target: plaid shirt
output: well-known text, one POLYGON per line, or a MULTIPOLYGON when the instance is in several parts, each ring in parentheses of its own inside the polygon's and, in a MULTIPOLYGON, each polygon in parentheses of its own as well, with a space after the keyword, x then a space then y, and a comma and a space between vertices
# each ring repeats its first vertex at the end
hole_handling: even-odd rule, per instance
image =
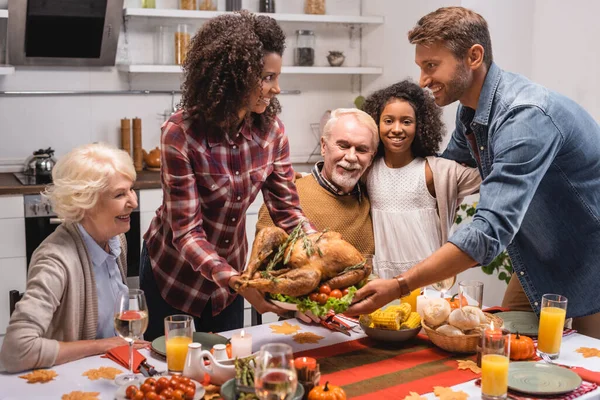
POLYGON ((164 198, 144 238, 146 242, 155 278, 163 298, 172 306, 189 314, 200 316, 207 302, 211 300, 213 316, 218 314, 233 301, 236 295, 228 286, 229 279, 244 269, 248 246, 245 231, 246 211, 261 189, 266 205, 276 224, 289 232, 304 218, 293 181, 294 175, 289 157, 289 144, 282 125, 278 118, 270 131, 262 132, 245 124, 232 139, 222 132, 209 133, 201 128, 198 123, 185 118, 184 111, 173 114, 162 126, 161 145, 161 180, 164 198))

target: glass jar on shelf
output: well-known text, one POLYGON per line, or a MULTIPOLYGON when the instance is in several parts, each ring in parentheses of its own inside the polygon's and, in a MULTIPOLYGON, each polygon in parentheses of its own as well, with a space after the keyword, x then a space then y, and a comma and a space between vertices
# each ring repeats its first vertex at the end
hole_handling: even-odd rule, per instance
POLYGON ((325 0, 305 0, 305 5, 304 10, 305 14, 321 14, 319 15, 325 14, 325 0))
POLYGON ((313 31, 309 30, 296 30, 296 47, 294 53, 294 65, 299 66, 313 66, 315 57, 315 36, 313 31))
POLYGON ((198 8, 199 10, 208 11, 216 11, 217 7, 216 0, 199 0, 198 4, 198 8))
POLYGON ((189 26, 186 24, 179 24, 175 33, 175 43, 174 47, 175 51, 175 64, 181 65, 184 63, 186 55, 189 45, 190 41, 190 37, 189 26))
POLYGON ((178 7, 182 10, 196 10, 196 0, 180 0, 179 3, 180 7, 178 7))
POLYGON ((156 0, 141 0, 141 4, 142 8, 156 8, 156 0))

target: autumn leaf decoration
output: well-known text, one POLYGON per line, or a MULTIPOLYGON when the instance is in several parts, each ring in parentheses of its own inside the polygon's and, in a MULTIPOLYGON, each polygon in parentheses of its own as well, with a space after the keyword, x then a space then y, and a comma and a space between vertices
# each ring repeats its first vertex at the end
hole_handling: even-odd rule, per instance
POLYGON ((281 325, 270 325, 268 326, 272 329, 272 333, 276 334, 291 335, 297 333, 301 328, 297 325, 291 325, 286 321, 281 325))
POLYGON ((481 368, 477 366, 475 362, 471 360, 456 360, 458 363, 458 369, 460 370, 464 370, 468 369, 472 371, 472 372, 476 374, 480 374, 481 372, 481 368))
POLYGON ((596 357, 600 357, 600 350, 595 348, 582 347, 577 349, 576 348, 576 352, 582 354, 584 358, 596 357))

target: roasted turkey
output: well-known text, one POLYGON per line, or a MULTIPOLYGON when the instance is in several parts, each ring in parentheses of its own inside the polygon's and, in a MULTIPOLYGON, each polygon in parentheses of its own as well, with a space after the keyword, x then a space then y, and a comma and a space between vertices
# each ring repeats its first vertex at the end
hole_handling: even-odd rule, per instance
POLYGON ((321 284, 328 284, 332 289, 343 288, 359 283, 371 274, 371 265, 365 265, 365 260, 361 253, 353 246, 341 238, 341 234, 336 232, 328 231, 319 232, 308 235, 303 232, 299 226, 289 235, 279 227, 268 227, 261 230, 257 235, 253 244, 250 261, 239 282, 240 288, 249 287, 265 292, 280 294, 297 297, 311 293, 321 284))

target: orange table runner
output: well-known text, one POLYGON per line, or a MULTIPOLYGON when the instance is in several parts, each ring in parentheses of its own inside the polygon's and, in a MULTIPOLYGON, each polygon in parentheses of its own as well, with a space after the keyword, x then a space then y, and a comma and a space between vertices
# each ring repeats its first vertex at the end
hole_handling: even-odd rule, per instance
POLYGON ((413 340, 396 344, 375 341, 367 337, 356 340, 296 353, 295 356, 308 356, 316 358, 320 366, 322 385, 326 381, 343 387, 349 398, 362 399, 402 399, 412 391, 422 394, 432 392, 435 385, 448 387, 475 379, 480 377, 469 370, 458 370, 457 359, 474 359, 476 357, 449 353, 434 346, 426 336, 420 335, 413 340))

